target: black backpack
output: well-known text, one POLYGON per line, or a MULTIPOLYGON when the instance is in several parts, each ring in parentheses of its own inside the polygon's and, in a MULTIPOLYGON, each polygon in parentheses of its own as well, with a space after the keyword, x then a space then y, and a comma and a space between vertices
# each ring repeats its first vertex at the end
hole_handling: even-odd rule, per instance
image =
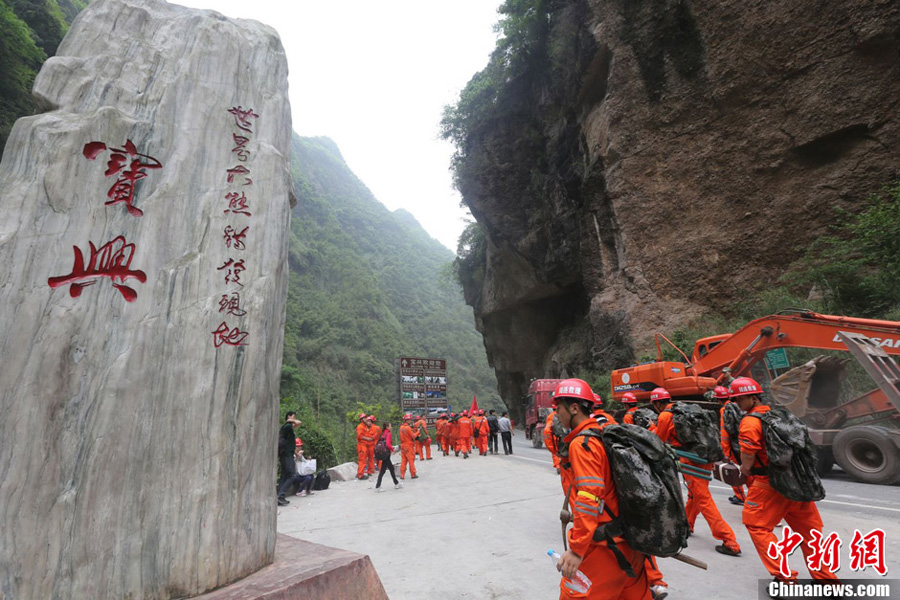
POLYGON ((489 433, 493 434, 499 432, 498 416, 497 418, 495 414, 487 417, 489 428, 489 433))
POLYGON ((816 469, 817 453, 815 444, 811 441, 807 426, 785 408, 776 406, 764 413, 749 413, 744 416, 761 419, 769 466, 764 468, 754 467, 750 473, 756 475, 767 475, 773 488, 788 499, 800 502, 818 501, 825 498, 825 492, 816 469))
POLYGON ((635 551, 653 556, 668 557, 678 554, 686 547, 689 529, 684 507, 678 470, 675 457, 658 436, 639 426, 623 424, 606 426, 600 433, 593 429, 585 429, 578 437, 584 437, 583 446, 588 449, 588 438, 593 437, 602 441, 608 458, 618 500, 620 515, 616 515, 606 506, 603 510, 612 517, 612 521, 599 527, 593 536, 594 541, 607 541, 607 545, 616 555, 620 567, 631 576, 635 576, 630 565, 612 539, 621 535, 635 551))
POLYGON ((698 405, 682 402, 677 402, 668 410, 672 413, 675 431, 682 450, 692 453, 702 458, 707 463, 712 463, 724 460, 724 454, 721 448, 720 429, 717 415, 704 409, 698 405))
POLYGON ((390 458, 391 450, 387 446, 385 437, 381 437, 378 441, 374 449, 374 457, 380 461, 387 460, 390 458))
POLYGON ((651 424, 656 424, 657 420, 657 414, 651 408, 641 407, 632 413, 632 417, 634 424, 648 430, 651 424))
POLYGON ((328 489, 330 485, 331 479, 329 474, 325 469, 316 474, 313 485, 313 489, 317 491, 322 490, 328 489))
POLYGON ((736 461, 740 463, 740 447, 738 439, 739 435, 739 426, 743 413, 735 402, 729 402, 722 408, 722 423, 725 430, 729 436, 729 445, 736 461))

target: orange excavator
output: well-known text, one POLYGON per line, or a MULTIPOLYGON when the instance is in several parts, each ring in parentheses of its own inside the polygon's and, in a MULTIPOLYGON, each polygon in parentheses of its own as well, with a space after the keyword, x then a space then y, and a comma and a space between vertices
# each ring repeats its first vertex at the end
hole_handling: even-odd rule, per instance
POLYGON ((613 398, 619 401, 626 391, 634 393, 639 400, 647 401, 653 388, 664 386, 675 399, 703 402, 716 385, 727 385, 735 376, 750 375, 760 381, 768 393, 770 403, 783 405, 809 425, 811 438, 819 447, 819 473, 827 473, 835 462, 856 479, 871 483, 887 484, 900 482, 900 368, 889 355, 900 355, 900 322, 827 315, 805 310, 789 310, 752 321, 734 333, 706 337, 697 341, 690 359, 661 333, 656 335, 657 361, 614 370, 611 375, 613 398), (876 383, 877 388, 847 402, 841 402, 840 393, 848 360, 833 356, 818 356, 780 375, 768 367, 767 354, 786 348, 808 348, 851 353, 876 383), (660 339, 678 350, 685 362, 663 360, 660 339))

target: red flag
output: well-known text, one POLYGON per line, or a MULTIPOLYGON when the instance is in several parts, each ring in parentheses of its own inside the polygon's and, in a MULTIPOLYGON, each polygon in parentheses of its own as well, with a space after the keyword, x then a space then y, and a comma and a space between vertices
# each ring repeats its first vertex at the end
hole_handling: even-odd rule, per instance
POLYGON ((470 415, 474 415, 477 414, 478 408, 477 402, 477 398, 473 395, 473 400, 469 413, 470 415))

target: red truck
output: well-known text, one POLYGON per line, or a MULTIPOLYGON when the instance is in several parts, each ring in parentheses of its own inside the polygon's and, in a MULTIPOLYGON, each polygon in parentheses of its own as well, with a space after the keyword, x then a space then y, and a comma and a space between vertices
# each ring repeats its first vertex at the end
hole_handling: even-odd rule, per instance
POLYGON ((535 448, 541 448, 543 444, 543 438, 542 431, 548 414, 553 411, 552 398, 554 392, 561 379, 534 379, 530 383, 523 405, 525 409, 525 431, 526 439, 530 439, 535 448))

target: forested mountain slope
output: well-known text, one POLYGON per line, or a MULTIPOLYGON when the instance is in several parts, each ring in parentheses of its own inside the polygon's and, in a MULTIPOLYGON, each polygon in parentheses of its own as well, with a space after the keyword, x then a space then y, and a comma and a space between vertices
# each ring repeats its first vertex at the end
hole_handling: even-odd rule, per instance
POLYGON ((290 398, 285 405, 319 406, 322 419, 342 420, 357 402, 383 405, 385 411, 396 398, 394 359, 402 355, 447 358, 449 397, 454 407, 468 406, 476 394, 482 407, 491 404, 500 407, 494 376, 488 366, 480 334, 475 330, 471 309, 465 305, 459 288, 451 279, 449 266, 455 255, 429 236, 407 211, 391 212, 379 202, 346 165, 336 145, 330 139, 293 137, 292 173, 297 204, 292 216, 292 235, 289 259, 291 269, 285 338, 282 398, 290 398))

